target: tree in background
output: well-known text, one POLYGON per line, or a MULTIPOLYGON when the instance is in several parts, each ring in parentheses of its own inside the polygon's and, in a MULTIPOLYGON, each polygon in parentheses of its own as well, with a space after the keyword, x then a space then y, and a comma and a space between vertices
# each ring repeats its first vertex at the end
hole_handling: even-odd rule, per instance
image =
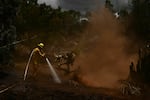
POLYGON ((113 7, 113 5, 110 0, 106 0, 105 3, 105 7, 107 8, 112 12, 114 12, 113 7))
POLYGON ((139 39, 145 40, 143 41, 150 39, 150 1, 148 0, 132 0, 132 12, 131 14, 132 18, 132 22, 131 26, 135 32, 135 34, 139 37, 141 38, 139 39))
MULTIPOLYGON (((149 86, 150 84, 150 61, 149 63, 150 59, 150 39, 149 41, 150 37, 150 1, 148 0, 132 0, 132 12, 130 13, 131 19, 132 17, 131 21, 130 30, 129 28, 128 32, 131 33, 130 31, 134 32, 134 37, 137 37, 138 39, 137 43, 138 41, 139 43, 139 41, 143 43, 143 44, 139 50, 139 58, 137 62, 136 69, 132 77, 131 75, 130 76, 133 80, 135 79, 137 80, 135 81, 140 80, 140 82, 143 82, 148 84, 149 86)), ((131 74, 132 74, 133 73, 129 73, 131 74)))
POLYGON ((14 19, 16 15, 17 9, 19 2, 18 0, 0 0, 0 65, 3 65, 1 66, 6 65, 13 64, 12 57, 13 52, 14 50, 14 46, 9 44, 11 44, 11 43, 15 41, 16 37, 16 28, 14 24, 14 19))
MULTIPOLYGON (((39 4, 38 5, 37 0, 24 0, 21 5, 20 8, 19 12, 16 18, 16 25, 19 33, 21 33, 21 35, 26 32, 30 33, 50 33, 54 35, 54 33, 67 33, 71 34, 78 31, 79 25, 78 21, 80 16, 80 13, 76 11, 71 10, 67 11, 61 11, 63 10, 59 7, 56 9, 52 9, 51 6, 49 6, 45 4, 39 4)), ((45 34, 47 35, 49 34, 45 34)))

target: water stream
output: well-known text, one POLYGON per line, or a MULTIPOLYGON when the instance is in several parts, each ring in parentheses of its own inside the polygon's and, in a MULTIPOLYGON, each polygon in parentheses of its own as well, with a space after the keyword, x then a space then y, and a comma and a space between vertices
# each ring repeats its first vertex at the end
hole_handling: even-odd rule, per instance
POLYGON ((53 78, 56 83, 61 83, 61 81, 54 69, 49 60, 48 59, 47 57, 46 60, 51 72, 51 74, 53 78))
MULTIPOLYGON (((48 58, 46 58, 46 63, 47 61, 48 66, 50 69, 51 74, 53 78, 56 83, 61 83, 61 81, 54 69, 50 62, 48 58)), ((24 80, 26 80, 27 75, 29 67, 30 62, 33 55, 33 51, 32 51, 28 60, 28 62, 25 68, 26 68, 24 74, 24 80)))

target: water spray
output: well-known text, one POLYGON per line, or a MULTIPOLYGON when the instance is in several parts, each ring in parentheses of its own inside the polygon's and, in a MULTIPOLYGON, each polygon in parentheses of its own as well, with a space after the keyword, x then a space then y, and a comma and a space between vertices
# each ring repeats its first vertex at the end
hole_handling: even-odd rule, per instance
POLYGON ((51 74, 53 78, 56 83, 61 83, 61 81, 53 67, 50 62, 48 58, 46 58, 46 60, 51 72, 51 74))
MULTIPOLYGON (((54 69, 50 62, 48 58, 46 58, 46 61, 50 69, 51 74, 53 78, 56 83, 61 83, 61 81, 54 69)), ((34 51, 32 51, 28 60, 28 62, 25 69, 24 76, 24 80, 26 80, 27 75, 29 67, 30 62, 33 55, 34 51)))

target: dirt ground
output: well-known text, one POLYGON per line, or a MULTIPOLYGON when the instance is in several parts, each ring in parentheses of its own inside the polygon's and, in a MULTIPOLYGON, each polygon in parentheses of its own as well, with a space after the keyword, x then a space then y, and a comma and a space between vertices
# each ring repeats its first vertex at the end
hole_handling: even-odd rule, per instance
POLYGON ((30 69, 26 80, 24 82, 23 78, 24 70, 26 63, 20 63, 15 65, 17 66, 10 72, 3 72, 6 73, 2 79, 1 77, 0 86, 0 100, 132 100, 138 100, 136 99, 140 97, 123 96, 118 90, 105 88, 95 88, 84 86, 74 82, 66 80, 62 80, 64 79, 59 73, 58 75, 62 81, 62 83, 60 84, 54 82, 51 76, 48 66, 45 64, 39 65, 41 66, 38 72, 39 73, 36 78, 31 77, 30 73, 31 75, 30 69))

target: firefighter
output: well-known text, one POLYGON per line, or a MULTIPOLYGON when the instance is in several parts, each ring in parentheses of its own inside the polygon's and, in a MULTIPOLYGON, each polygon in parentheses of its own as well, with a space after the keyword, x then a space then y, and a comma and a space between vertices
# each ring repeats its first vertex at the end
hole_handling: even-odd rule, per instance
POLYGON ((73 66, 73 64, 75 60, 75 56, 77 55, 73 51, 70 51, 64 54, 54 56, 57 58, 54 60, 58 62, 58 69, 62 70, 66 72, 66 74, 73 72, 73 71, 71 71, 71 66, 73 66), (65 66, 65 68, 62 67, 62 66, 65 66), (66 66, 65 65, 66 65, 66 66))
POLYGON ((36 48, 33 49, 33 56, 32 61, 33 59, 33 65, 32 69, 33 71, 32 76, 35 77, 37 76, 37 72, 39 68, 39 64, 44 57, 45 59, 45 54, 43 50, 44 46, 44 44, 43 43, 39 43, 36 48))
POLYGON ((76 54, 75 56, 75 53, 73 51, 66 53, 65 59, 66 59, 65 65, 66 63, 67 66, 67 71, 70 72, 71 70, 70 69, 71 65, 72 67, 75 59, 76 54))

